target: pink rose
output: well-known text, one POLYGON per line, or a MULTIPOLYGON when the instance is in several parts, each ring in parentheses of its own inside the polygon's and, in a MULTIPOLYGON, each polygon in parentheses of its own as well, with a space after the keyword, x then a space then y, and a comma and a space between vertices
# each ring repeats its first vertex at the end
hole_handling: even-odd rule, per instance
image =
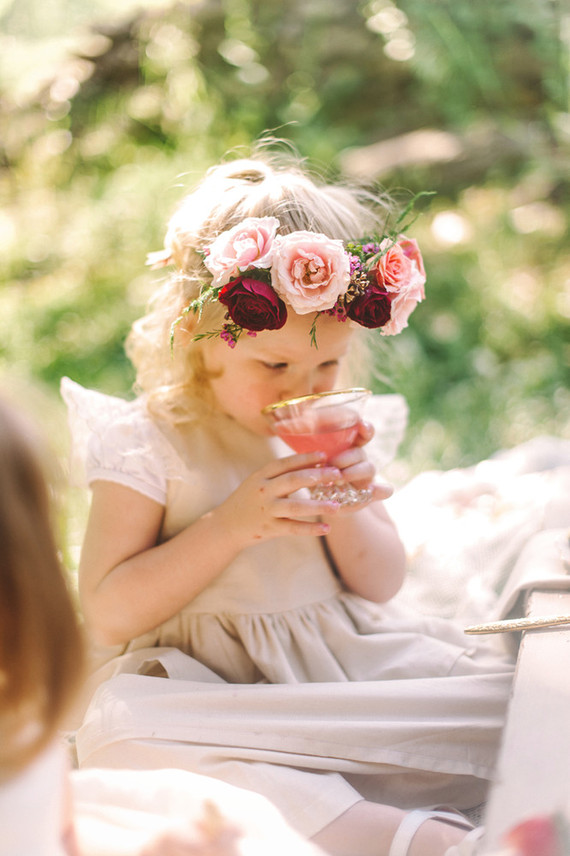
POLYGON ((421 300, 426 296, 423 287, 426 277, 423 261, 417 242, 413 239, 408 239, 403 236, 399 241, 391 246, 378 261, 374 269, 380 282, 388 291, 397 292, 412 285, 421 289, 421 300))
POLYGON ((383 327, 381 331, 383 335, 396 335, 408 325, 408 320, 411 314, 418 304, 425 296, 423 285, 424 285, 424 279, 417 269, 415 269, 409 283, 401 288, 399 292, 394 295, 391 304, 391 317, 389 322, 383 327))
POLYGON ((411 278, 413 270, 413 263, 404 253, 398 242, 390 246, 379 259, 373 269, 377 276, 379 284, 384 286, 389 292, 398 292, 402 288, 407 285, 411 278))
POLYGON ((216 286, 225 284, 242 272, 252 268, 270 268, 272 261, 272 248, 279 221, 274 217, 252 218, 246 219, 231 229, 221 233, 207 249, 204 263, 213 276, 213 284, 216 286))
POLYGON ((426 274, 421 253, 417 241, 414 239, 409 239, 404 235, 400 235, 397 243, 402 250, 405 256, 415 263, 420 273, 425 279, 426 274))
POLYGON ((340 295, 346 292, 350 279, 350 262, 341 240, 329 239, 326 235, 304 231, 298 231, 287 235, 276 237, 274 245, 272 275, 272 285, 280 296, 300 315, 332 308, 340 295))
POLYGON ((374 269, 379 284, 384 286, 392 296, 390 321, 382 327, 382 335, 396 335, 407 326, 409 317, 419 302, 425 298, 424 286, 426 277, 422 258, 416 241, 402 236, 397 243, 393 244, 378 261, 374 269))

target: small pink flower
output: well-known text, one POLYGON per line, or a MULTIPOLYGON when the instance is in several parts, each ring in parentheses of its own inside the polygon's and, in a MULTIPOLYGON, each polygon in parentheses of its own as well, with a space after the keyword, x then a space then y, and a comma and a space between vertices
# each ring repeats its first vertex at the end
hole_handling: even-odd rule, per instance
POLYGON ((272 248, 279 222, 275 217, 253 218, 246 219, 231 229, 220 234, 206 250, 204 263, 213 276, 214 286, 224 285, 239 274, 252 268, 269 268, 272 263, 272 248))
POLYGON ((350 261, 341 240, 331 239, 324 235, 305 231, 298 231, 287 235, 276 237, 274 245, 272 276, 272 285, 280 296, 300 315, 331 309, 340 295, 346 292, 350 279, 350 261))

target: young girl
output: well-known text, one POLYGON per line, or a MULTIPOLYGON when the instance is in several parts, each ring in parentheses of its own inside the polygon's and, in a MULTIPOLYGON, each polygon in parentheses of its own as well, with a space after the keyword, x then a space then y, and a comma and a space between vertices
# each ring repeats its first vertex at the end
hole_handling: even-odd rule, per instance
POLYGON ((217 781, 183 771, 133 773, 127 770, 94 770, 69 772, 67 754, 57 734, 83 673, 83 640, 59 562, 52 530, 50 499, 44 473, 45 448, 32 424, 0 399, 0 683, 0 856, 253 856, 262 852, 316 856, 320 852, 287 827, 277 812, 262 798, 217 781))
POLYGON ((405 616, 390 602, 401 586, 406 565, 400 539, 382 504, 392 489, 378 482, 365 450, 374 428, 362 420, 354 446, 328 461, 323 453, 292 454, 271 435, 262 409, 273 403, 338 387, 360 332, 397 335, 424 294, 425 271, 416 242, 396 232, 383 233, 387 207, 366 194, 318 182, 290 164, 256 157, 213 168, 173 217, 162 252, 151 260, 175 268, 155 298, 153 310, 134 327, 128 343, 142 395, 129 403, 84 390, 66 379, 63 385, 76 435, 88 431, 87 474, 94 495, 80 563, 80 594, 87 626, 106 661, 95 678, 99 683, 76 739, 81 766, 176 767, 205 773, 266 795, 293 825, 331 854, 358 856, 441 856, 464 839, 470 824, 452 813, 406 810, 445 803, 468 810, 482 801, 492 775, 510 687, 512 665, 479 646, 466 647, 463 632, 445 621, 405 616), (309 497, 305 489, 332 482, 369 490, 370 500, 350 505, 309 497))

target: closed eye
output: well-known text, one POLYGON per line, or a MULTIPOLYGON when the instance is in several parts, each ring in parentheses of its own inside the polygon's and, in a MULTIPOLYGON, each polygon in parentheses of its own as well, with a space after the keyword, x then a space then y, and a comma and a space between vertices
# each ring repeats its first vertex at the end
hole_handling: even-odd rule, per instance
POLYGON ((263 362, 262 365, 266 368, 272 371, 285 371, 288 367, 288 363, 284 362, 270 363, 272 362, 263 362))
MULTIPOLYGON (((290 366, 290 364, 286 362, 276 362, 262 361, 262 365, 267 369, 271 371, 282 372, 287 370, 290 366)), ((318 370, 322 371, 325 370, 338 367, 339 363, 339 359, 331 359, 318 365, 318 370)))

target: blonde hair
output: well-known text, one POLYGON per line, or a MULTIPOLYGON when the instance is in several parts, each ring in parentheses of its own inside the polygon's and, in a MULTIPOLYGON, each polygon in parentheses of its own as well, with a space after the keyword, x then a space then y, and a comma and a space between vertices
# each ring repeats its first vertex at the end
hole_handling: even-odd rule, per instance
POLYGON ((212 277, 204 266, 201 251, 221 233, 249 217, 276 217, 280 223, 279 233, 284 234, 299 230, 318 232, 345 241, 368 235, 384 228, 390 206, 387 197, 373 194, 363 189, 324 182, 301 167, 299 159, 292 156, 258 153, 249 158, 222 164, 210 169, 195 190, 186 197, 170 221, 165 240, 165 245, 176 272, 166 280, 153 299, 148 314, 134 324, 127 341, 127 352, 137 371, 137 387, 147 393, 150 411, 160 411, 175 421, 187 418, 192 407, 207 400, 207 378, 201 357, 201 350, 192 339, 196 333, 220 328, 226 311, 219 303, 208 303, 200 318, 189 312, 176 329, 171 349, 171 326, 212 277))
POLYGON ((59 560, 53 532, 52 503, 43 466, 44 450, 32 425, 4 401, 0 400, 0 593, 0 778, 8 777, 19 770, 42 750, 54 736, 73 698, 83 672, 83 639, 59 560))

